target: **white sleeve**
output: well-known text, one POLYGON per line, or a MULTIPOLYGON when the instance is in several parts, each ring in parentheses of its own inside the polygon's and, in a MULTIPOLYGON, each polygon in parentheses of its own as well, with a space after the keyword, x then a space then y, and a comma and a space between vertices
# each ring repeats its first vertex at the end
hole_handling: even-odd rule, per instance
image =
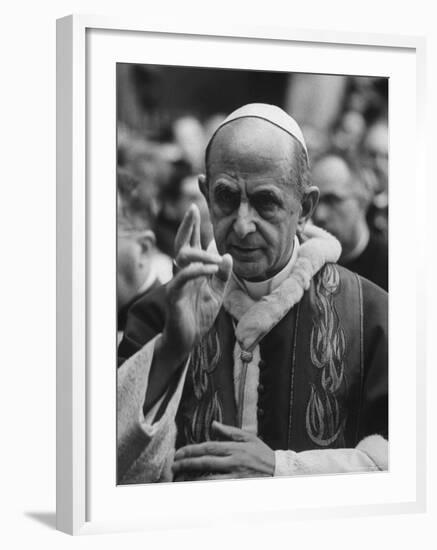
POLYGON ((372 435, 364 439, 354 448, 315 450, 298 452, 281 450, 275 451, 275 467, 274 476, 290 476, 320 474, 345 473, 380 471, 388 469, 388 441, 379 435, 372 435))
POLYGON ((176 436, 176 428, 175 419, 182 393, 189 360, 182 369, 177 385, 170 397, 165 393, 149 412, 144 416, 143 407, 148 385, 148 381, 156 342, 160 335, 158 335, 124 363, 118 370, 117 383, 117 461, 118 473, 117 477, 119 483, 141 483, 172 480, 171 466, 173 459, 176 436), (165 397, 169 400, 164 413, 158 421, 153 422, 157 412, 165 397))

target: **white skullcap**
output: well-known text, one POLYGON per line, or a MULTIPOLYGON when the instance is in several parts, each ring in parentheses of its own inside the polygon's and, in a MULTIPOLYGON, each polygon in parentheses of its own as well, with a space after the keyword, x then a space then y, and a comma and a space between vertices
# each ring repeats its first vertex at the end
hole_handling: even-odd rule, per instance
POLYGON ((301 129, 294 119, 282 109, 274 105, 259 103, 251 103, 243 106, 232 112, 218 127, 209 141, 210 144, 218 131, 227 124, 235 120, 243 118, 257 118, 265 120, 287 132, 301 144, 304 150, 308 162, 308 153, 305 141, 301 129))

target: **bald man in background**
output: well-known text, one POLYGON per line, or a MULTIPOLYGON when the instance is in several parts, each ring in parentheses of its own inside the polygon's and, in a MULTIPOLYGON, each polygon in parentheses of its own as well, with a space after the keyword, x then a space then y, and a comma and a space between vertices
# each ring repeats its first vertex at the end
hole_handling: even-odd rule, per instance
POLYGON ((383 470, 388 468, 387 293, 366 280, 335 264, 342 250, 337 240, 322 230, 305 224, 315 211, 319 190, 310 184, 307 149, 301 130, 294 120, 277 106, 253 103, 236 110, 224 120, 209 141, 205 157, 206 173, 199 177, 199 186, 207 201, 216 240, 205 251, 200 247, 199 214, 197 207, 190 208, 178 232, 178 272, 172 281, 136 304, 129 313, 124 339, 119 348, 118 395, 118 480, 119 484, 185 480, 292 475, 383 470))
POLYGON ((388 245, 386 239, 381 235, 370 230, 367 220, 367 213, 373 194, 368 180, 369 174, 354 156, 335 151, 325 153, 316 161, 312 169, 312 182, 319 188, 320 194, 319 201, 313 217, 315 224, 327 230, 338 239, 342 247, 342 252, 339 260, 339 264, 355 272, 388 291, 388 245))

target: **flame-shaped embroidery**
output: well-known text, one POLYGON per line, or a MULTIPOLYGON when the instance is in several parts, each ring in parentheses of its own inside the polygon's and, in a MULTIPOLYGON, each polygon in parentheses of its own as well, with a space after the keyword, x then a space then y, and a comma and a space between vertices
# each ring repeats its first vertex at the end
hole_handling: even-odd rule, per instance
POLYGON ((211 381, 210 376, 217 366, 220 355, 220 345, 218 335, 214 328, 209 332, 195 348, 192 353, 191 362, 191 372, 194 395, 197 401, 191 418, 186 420, 185 429, 186 444, 211 440, 213 437, 210 431, 212 420, 223 421, 223 416, 222 406, 217 391, 213 392, 210 383, 211 381))
POLYGON ((326 401, 323 403, 322 399, 312 385, 311 393, 306 412, 306 423, 308 434, 313 442, 320 446, 325 447, 333 443, 339 436, 343 428, 343 423, 341 422, 337 400, 330 394, 325 394, 326 401))
POLYGON ((312 363, 320 372, 320 384, 312 384, 306 412, 306 426, 307 432, 312 441, 318 445, 324 447, 328 446, 336 440, 342 432, 344 424, 337 398, 337 393, 344 381, 344 372, 345 338, 334 303, 334 297, 338 290, 340 282, 338 270, 331 264, 327 264, 318 278, 315 291, 315 302, 317 314, 314 321, 310 337, 310 355, 312 363))
POLYGON ((208 386, 208 375, 214 371, 217 365, 220 354, 220 347, 217 333, 213 330, 210 330, 194 349, 192 353, 191 363, 192 369, 192 379, 195 396, 197 400, 201 400, 203 395, 207 392, 208 386))

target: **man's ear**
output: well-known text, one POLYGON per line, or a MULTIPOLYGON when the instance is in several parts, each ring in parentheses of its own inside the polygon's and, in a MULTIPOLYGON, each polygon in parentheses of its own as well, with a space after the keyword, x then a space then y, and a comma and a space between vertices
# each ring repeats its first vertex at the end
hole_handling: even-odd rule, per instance
POLYGON ((155 245, 156 243, 156 238, 154 232, 151 230, 144 230, 137 236, 137 241, 141 248, 141 254, 148 254, 155 245))
POLYGON ((315 210, 319 200, 320 193, 318 187, 314 186, 309 186, 304 192, 301 203, 302 208, 298 223, 298 230, 299 232, 303 231, 306 223, 312 216, 315 210))
POLYGON ((209 205, 209 195, 208 191, 207 178, 205 174, 200 174, 198 177, 198 182, 199 188, 206 200, 208 205, 209 205))

